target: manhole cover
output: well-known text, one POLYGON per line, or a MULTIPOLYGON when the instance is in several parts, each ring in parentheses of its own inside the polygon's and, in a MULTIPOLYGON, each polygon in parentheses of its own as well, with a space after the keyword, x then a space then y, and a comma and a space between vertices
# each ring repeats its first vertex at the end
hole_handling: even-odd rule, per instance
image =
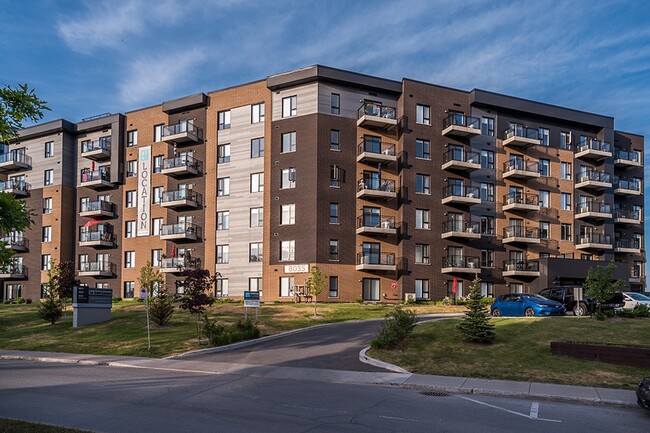
POLYGON ((437 397, 444 397, 449 396, 449 394, 445 392, 441 391, 425 391, 427 392, 422 392, 423 395, 437 397))

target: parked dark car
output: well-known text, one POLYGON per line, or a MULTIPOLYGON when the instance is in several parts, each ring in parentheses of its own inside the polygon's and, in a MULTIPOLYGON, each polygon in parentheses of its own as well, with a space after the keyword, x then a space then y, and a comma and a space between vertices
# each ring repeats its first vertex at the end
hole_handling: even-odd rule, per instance
MULTIPOLYGON (((574 297, 574 286, 560 286, 543 289, 539 293, 540 295, 560 303, 565 307, 567 311, 572 311, 576 315, 586 315, 591 314, 597 310, 597 306, 595 302, 583 295, 583 301, 577 301, 574 297)), ((614 297, 601 305, 604 310, 619 310, 623 308, 625 304, 624 295, 620 292, 615 292, 614 297)), ((583 288, 583 294, 587 290, 583 288)))
POLYGON ((526 316, 530 317, 537 316, 564 315, 566 310, 560 303, 547 299, 539 295, 519 293, 508 293, 510 294, 501 295, 497 297, 491 306, 491 315, 495 317, 506 316, 526 316))
POLYGON ((636 393, 638 405, 642 407, 650 410, 650 376, 644 378, 640 383, 638 387, 636 393))

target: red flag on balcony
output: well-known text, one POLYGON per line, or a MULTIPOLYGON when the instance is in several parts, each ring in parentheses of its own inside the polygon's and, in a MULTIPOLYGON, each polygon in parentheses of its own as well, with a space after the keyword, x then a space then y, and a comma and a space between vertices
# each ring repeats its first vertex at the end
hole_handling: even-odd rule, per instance
POLYGON ((101 221, 92 219, 94 220, 91 220, 89 221, 81 227, 86 228, 87 228, 100 223, 101 221))
POLYGON ((171 253, 171 257, 174 258, 176 257, 176 246, 174 245, 172 245, 171 253))
POLYGON ((96 162, 92 161, 91 166, 91 171, 95 172, 93 171, 95 171, 95 163, 96 162))

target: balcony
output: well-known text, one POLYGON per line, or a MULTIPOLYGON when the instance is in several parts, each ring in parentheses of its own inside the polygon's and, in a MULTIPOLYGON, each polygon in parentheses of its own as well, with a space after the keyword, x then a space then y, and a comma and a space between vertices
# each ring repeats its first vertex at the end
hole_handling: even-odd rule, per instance
POLYGON ((518 211, 528 212, 540 210, 539 197, 537 194, 530 194, 512 193, 503 196, 503 211, 509 211, 513 212, 518 211))
POLYGON ((386 164, 397 161, 395 146, 396 145, 383 142, 378 139, 370 139, 366 138, 358 145, 357 152, 357 162, 368 163, 382 163, 386 164))
POLYGON ((203 172, 202 171, 201 162, 189 156, 182 156, 163 160, 161 171, 162 174, 168 175, 176 178, 188 176, 196 176, 203 172))
POLYGON ((627 180, 615 178, 613 183, 614 191, 615 195, 630 195, 637 196, 641 195, 641 182, 634 180, 627 180))
POLYGON ((452 220, 443 221, 441 238, 444 239, 450 238, 465 239, 481 239, 480 224, 479 222, 452 220))
POLYGON ((532 145, 539 145, 541 142, 538 129, 528 128, 522 125, 513 125, 505 131, 505 138, 502 143, 504 147, 519 148, 526 148, 532 145))
POLYGON ((645 278, 641 269, 633 267, 631 267, 628 281, 631 283, 642 283, 645 278))
POLYGON ((23 170, 28 170, 32 168, 32 158, 29 156, 21 152, 10 152, 0 156, 0 173, 5 173, 18 171, 23 170))
POLYGON ((79 216, 82 217, 88 217, 99 218, 103 217, 114 218, 115 216, 115 205, 108 201, 99 200, 101 201, 86 202, 82 202, 81 204, 79 216))
POLYGON ((0 180, 0 192, 10 193, 16 197, 27 197, 29 194, 31 189, 31 185, 25 181, 13 180, 9 180, 4 182, 0 180))
POLYGON ((396 108, 382 105, 370 102, 365 102, 358 110, 358 115, 357 126, 367 128, 372 128, 381 129, 387 131, 393 131, 397 126, 397 112, 396 108))
POLYGON ((442 258, 442 262, 441 273, 446 274, 466 273, 475 274, 480 273, 480 261, 479 257, 467 256, 447 256, 442 258))
POLYGON ((370 199, 388 200, 396 198, 397 196, 395 181, 391 180, 360 179, 358 182, 358 190, 356 196, 357 198, 370 199))
POLYGON ((580 189, 584 189, 601 190, 613 187, 612 186, 612 182, 610 174, 603 171, 595 170, 586 170, 579 173, 576 177, 576 183, 575 188, 580 189))
POLYGON ((504 261, 502 277, 540 277, 539 263, 538 261, 508 260, 504 261))
POLYGON ((172 208, 199 208, 202 204, 202 196, 200 193, 185 189, 183 189, 163 193, 160 204, 161 207, 172 208))
POLYGON ((80 182, 80 186, 87 187, 97 190, 105 188, 111 188, 115 186, 110 180, 110 170, 108 169, 93 170, 89 169, 84 169, 81 171, 80 182))
POLYGON ((397 268, 394 253, 357 253, 356 270, 369 271, 396 271, 397 268))
POLYGON ((591 249, 602 250, 608 250, 612 248, 611 236, 600 233, 592 233, 590 234, 586 234, 578 237, 576 245, 576 249, 581 250, 587 250, 591 249))
POLYGON ((180 242, 185 241, 196 241, 202 239, 201 232, 201 228, 195 224, 187 223, 178 223, 176 224, 172 224, 162 225, 161 229, 160 238, 162 240, 171 240, 180 242))
POLYGON ((199 268, 200 264, 200 259, 192 259, 188 254, 184 257, 170 257, 161 259, 159 266, 160 272, 165 273, 181 274, 187 269, 199 268))
POLYGON ((180 145, 199 143, 202 138, 202 129, 194 125, 190 119, 185 121, 182 121, 177 124, 164 126, 162 133, 162 140, 170 143, 174 143, 180 145))
POLYGON ((393 235, 397 234, 397 229, 394 217, 359 216, 361 217, 357 217, 357 225, 356 234, 371 235, 393 235))
POLYGON ((116 270, 116 266, 114 263, 106 261, 98 261, 94 262, 83 262, 79 263, 78 274, 81 277, 102 277, 109 278, 114 276, 116 270))
POLYGON ((529 228, 517 226, 507 227, 503 229, 503 237, 502 242, 505 244, 517 243, 526 244, 538 244, 541 242, 539 228, 529 228))
POLYGON ((641 254, 641 246, 638 239, 619 239, 615 241, 614 248, 615 253, 641 254))
POLYGON ((111 137, 102 137, 97 140, 90 140, 82 141, 81 146, 81 156, 89 159, 98 161, 105 160, 109 159, 111 155, 111 137))
POLYGON ((463 150, 455 149, 451 149, 443 154, 443 162, 442 169, 445 170, 467 171, 468 172, 481 169, 480 154, 476 152, 467 152, 463 150))
POLYGON ((575 158, 591 159, 596 160, 601 160, 612 156, 613 155, 610 143, 594 139, 584 139, 576 147, 575 158))
POLYGON ((98 226, 93 230, 89 228, 80 228, 79 241, 78 245, 81 247, 94 247, 113 248, 115 245, 115 236, 113 233, 113 226, 107 223, 105 223, 98 226))
POLYGON ((29 244, 28 240, 22 236, 9 235, 2 238, 0 238, 0 242, 5 242, 5 248, 9 248, 16 252, 26 252, 29 248, 29 244))
POLYGON ((465 116, 464 114, 456 113, 451 113, 444 119, 443 126, 442 135, 445 136, 471 137, 481 135, 481 128, 480 119, 475 117, 465 116))
POLYGON ((615 160, 614 163, 616 166, 625 167, 629 166, 634 167, 643 167, 643 160, 641 152, 637 151, 628 151, 620 150, 616 149, 614 153, 615 160))
POLYGON ((627 209, 619 209, 614 211, 614 223, 621 224, 642 224, 641 216, 641 212, 637 210, 627 209))
POLYGON ((604 219, 608 219, 612 217, 612 210, 610 205, 596 201, 589 201, 587 202, 579 203, 576 210, 575 219, 596 219, 600 220, 604 219))
POLYGON ((11 280, 19 280, 26 279, 28 274, 27 271, 28 271, 27 267, 21 264, 11 263, 0 268, 0 279, 11 280))
POLYGON ((443 188, 443 195, 442 204, 451 204, 468 205, 481 204, 480 190, 479 187, 466 185, 449 185, 443 188))
POLYGON ((503 179, 531 179, 540 177, 539 168, 539 163, 535 161, 518 159, 514 159, 503 164, 503 179))

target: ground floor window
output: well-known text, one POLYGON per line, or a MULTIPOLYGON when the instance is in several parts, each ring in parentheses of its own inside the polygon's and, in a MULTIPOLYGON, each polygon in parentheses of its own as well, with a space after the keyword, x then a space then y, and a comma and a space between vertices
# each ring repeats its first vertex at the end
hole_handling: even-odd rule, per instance
POLYGON ((135 282, 133 281, 128 281, 124 282, 124 291, 123 296, 125 299, 129 299, 134 298, 135 286, 135 282))
POLYGON ((429 279, 415 279, 415 289, 416 299, 422 299, 426 300, 430 299, 429 288, 429 279))
POLYGON ((447 283, 447 296, 451 298, 456 299, 463 297, 463 281, 461 280, 448 280, 447 283), (456 281, 455 286, 455 292, 454 289, 454 281, 456 281))
POLYGON ((49 291, 50 293, 49 287, 47 283, 43 283, 45 284, 41 284, 40 297, 42 299, 49 297, 49 291))
POLYGON ((480 284, 481 294, 482 296, 491 298, 494 297, 493 287, 493 283, 491 282, 481 282, 480 284))
POLYGON ((521 283, 510 283, 510 292, 513 293, 523 293, 523 284, 521 283))
POLYGON ((262 278, 260 277, 252 277, 250 278, 249 279, 249 291, 258 292, 262 291, 262 278))
POLYGON ((290 277, 289 276, 285 277, 280 277, 280 292, 279 296, 282 297, 288 297, 293 296, 294 292, 294 277, 290 277))
POLYGON ((22 284, 7 284, 5 287, 4 299, 14 299, 18 298, 22 296, 22 284))
POLYGON ((334 298, 338 297, 339 296, 338 287, 338 276, 330 276, 329 279, 329 297, 334 298))
POLYGON ((372 278, 363 278, 363 299, 367 301, 379 301, 380 297, 380 280, 372 278))
POLYGON ((215 289, 215 296, 218 298, 228 297, 229 285, 229 279, 225 279, 221 278, 223 279, 218 279, 216 280, 215 289))

